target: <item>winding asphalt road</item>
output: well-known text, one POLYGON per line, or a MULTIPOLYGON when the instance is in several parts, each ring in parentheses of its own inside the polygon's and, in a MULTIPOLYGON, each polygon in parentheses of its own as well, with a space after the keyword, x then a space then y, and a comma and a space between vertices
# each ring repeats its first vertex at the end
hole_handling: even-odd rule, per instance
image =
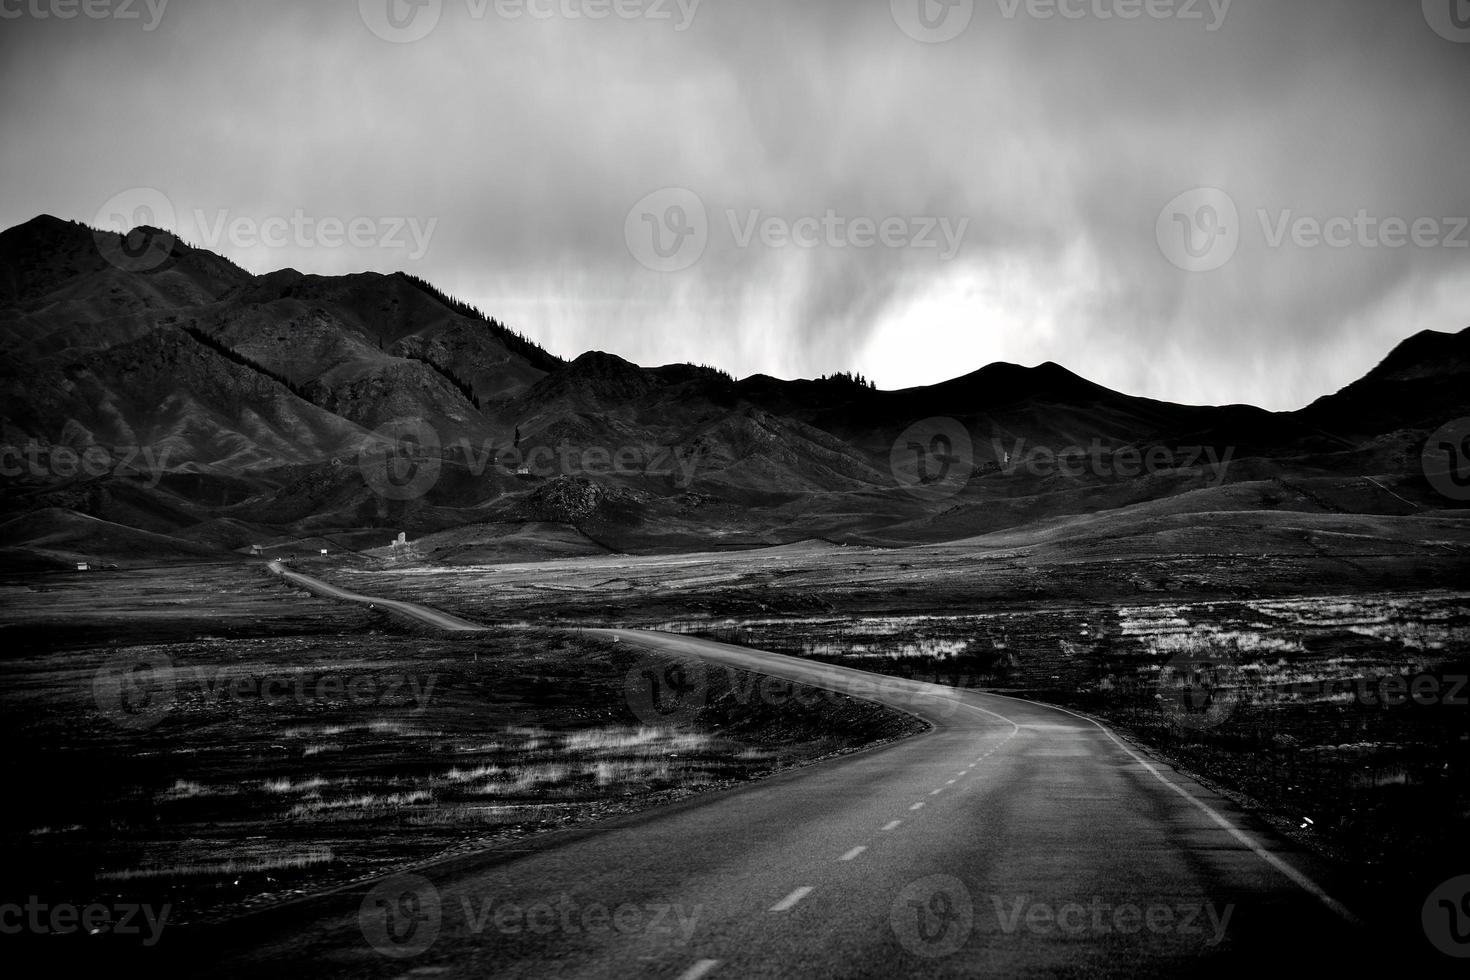
MULTIPOLYGON (((246 918, 204 934, 207 960, 188 964, 200 975, 347 977, 479 977, 821 978, 1279 975, 1288 963, 1356 957, 1363 946, 1359 923, 1325 888, 1321 870, 1228 802, 1079 715, 1025 701, 901 680, 685 637, 628 631, 595 631, 646 649, 648 683, 681 680, 681 692, 656 702, 676 720, 703 696, 699 677, 734 668, 864 697, 913 713, 933 726, 927 734, 579 831, 551 834, 508 850, 462 858, 246 918)), ((737 684, 752 697, 789 697, 789 687, 737 684)))
POLYGON ((414 621, 451 632, 484 632, 488 628, 435 609, 410 602, 366 596, 343 589, 309 576, 285 568, 283 562, 277 560, 266 563, 270 572, 312 593, 323 597, 384 610, 414 621))

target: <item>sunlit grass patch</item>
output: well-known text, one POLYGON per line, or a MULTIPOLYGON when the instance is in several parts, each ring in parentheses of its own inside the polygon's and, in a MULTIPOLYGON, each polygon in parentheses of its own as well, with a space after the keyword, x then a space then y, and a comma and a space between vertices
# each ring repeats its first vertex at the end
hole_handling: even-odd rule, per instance
POLYGON ((483 765, 477 767, 462 769, 457 767, 450 770, 444 775, 443 779, 451 783, 464 783, 473 782, 499 776, 507 772, 503 767, 494 765, 483 765))
POLYGON ((307 794, 317 792, 329 785, 329 781, 320 777, 312 777, 296 782, 287 777, 266 779, 261 785, 265 792, 273 794, 307 794))
POLYGON ((529 795, 549 792, 567 781, 573 775, 573 770, 566 766, 553 764, 523 767, 512 771, 512 778, 504 780, 490 780, 474 788, 474 792, 480 795, 529 795))
POLYGON ((284 870, 297 870, 329 864, 336 859, 331 847, 313 847, 305 851, 245 859, 137 868, 98 873, 97 878, 102 881, 124 881, 192 877, 232 877, 242 874, 284 870))
POLYGON ((363 794, 335 799, 321 798, 306 799, 292 806, 286 815, 290 818, 308 818, 322 815, 363 816, 389 810, 432 802, 435 794, 428 790, 411 790, 403 792, 382 794, 363 794))
POLYGON ((565 737, 563 744, 567 751, 600 754, 607 754, 636 749, 645 752, 692 752, 708 747, 712 738, 707 734, 678 732, 668 729, 652 727, 642 727, 637 729, 609 728, 577 733, 565 737))
POLYGON ((166 789, 158 793, 156 798, 161 802, 166 801, 189 799, 221 795, 232 791, 217 787, 212 787, 188 780, 179 779, 166 789))
POLYGON ((598 785, 604 787, 616 784, 642 782, 663 782, 672 779, 674 775, 674 769, 669 763, 638 760, 628 761, 603 761, 595 763, 592 768, 592 773, 598 785))

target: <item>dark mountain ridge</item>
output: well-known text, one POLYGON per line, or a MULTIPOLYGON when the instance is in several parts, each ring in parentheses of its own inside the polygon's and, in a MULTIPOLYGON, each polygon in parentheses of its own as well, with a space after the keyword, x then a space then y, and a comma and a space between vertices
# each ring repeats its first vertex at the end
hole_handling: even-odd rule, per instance
POLYGON ((188 543, 179 554, 328 532, 359 536, 372 527, 437 533, 464 526, 566 524, 605 548, 745 547, 814 537, 882 543, 937 541, 1040 520, 1176 497, 1233 510, 1254 499, 1264 506, 1315 509, 1453 508, 1425 480, 1416 457, 1429 431, 1469 413, 1470 331, 1412 336, 1362 379, 1298 412, 1275 413, 1248 406, 1185 406, 1117 393, 1057 365, 992 364, 938 385, 881 392, 851 377, 787 381, 760 375, 738 380, 712 367, 685 365, 644 368, 602 351, 563 361, 502 323, 413 276, 368 273, 327 278, 287 269, 258 276, 151 228, 120 236, 43 215, 0 234, 0 343, 8 356, 0 373, 0 438, 13 460, 0 495, 13 549, 35 561, 67 561, 81 550, 25 545, 24 515, 68 512, 188 543), (416 429, 418 463, 434 477, 385 486, 372 478, 382 459, 406 426, 416 429), (975 469, 971 480, 910 485, 916 430, 947 471, 975 469), (1104 455, 1075 474, 1014 462, 1033 450, 1085 452, 1095 447, 1104 455), (1146 472, 1119 473, 1112 453, 1163 452, 1146 472), (149 246, 158 249, 146 267, 132 268, 126 258, 149 246), (1209 497, 1228 485, 1264 487, 1260 492, 1209 497), (95 465, 80 469, 69 460, 87 452, 95 465), (1364 494, 1367 479, 1391 492, 1364 494))

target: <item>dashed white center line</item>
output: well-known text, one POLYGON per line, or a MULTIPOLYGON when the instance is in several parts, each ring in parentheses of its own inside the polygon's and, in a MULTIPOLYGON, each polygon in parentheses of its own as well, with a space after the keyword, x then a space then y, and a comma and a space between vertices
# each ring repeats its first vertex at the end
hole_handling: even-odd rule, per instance
POLYGON ((930 796, 938 795, 944 791, 941 787, 930 792, 930 796))
POLYGON ((910 808, 911 811, 922 809, 925 805, 923 802, 914 803, 910 808))
POLYGON ((956 779, 952 779, 947 781, 946 785, 954 785, 957 781, 956 779))
POLYGON ((903 820, 893 820, 883 826, 881 830, 885 832, 895 829, 902 824, 903 820))
POLYGON ((770 912, 775 913, 784 912, 792 908, 801 901, 815 889, 805 886, 797 889, 778 903, 770 908, 770 912))
POLYGON ((845 862, 852 861, 868 849, 866 846, 857 846, 845 853, 839 860, 845 862))
POLYGON ((678 980, 699 980, 707 975, 720 965, 720 960, 704 959, 698 961, 683 973, 679 975, 678 980))

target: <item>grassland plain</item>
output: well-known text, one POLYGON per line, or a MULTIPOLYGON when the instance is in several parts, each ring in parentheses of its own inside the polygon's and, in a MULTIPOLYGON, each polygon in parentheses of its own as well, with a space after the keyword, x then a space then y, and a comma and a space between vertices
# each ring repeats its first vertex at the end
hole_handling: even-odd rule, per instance
POLYGON ((843 696, 755 698, 750 677, 712 673, 702 710, 667 726, 641 718, 624 693, 642 658, 628 648, 552 629, 511 629, 451 638, 403 626, 374 612, 312 598, 242 564, 40 576, 2 582, 6 685, 0 692, 0 723, 8 744, 3 776, 16 795, 0 817, 9 900, 169 906, 174 924, 216 917, 445 855, 490 847, 733 784, 919 730, 916 719, 843 696))

